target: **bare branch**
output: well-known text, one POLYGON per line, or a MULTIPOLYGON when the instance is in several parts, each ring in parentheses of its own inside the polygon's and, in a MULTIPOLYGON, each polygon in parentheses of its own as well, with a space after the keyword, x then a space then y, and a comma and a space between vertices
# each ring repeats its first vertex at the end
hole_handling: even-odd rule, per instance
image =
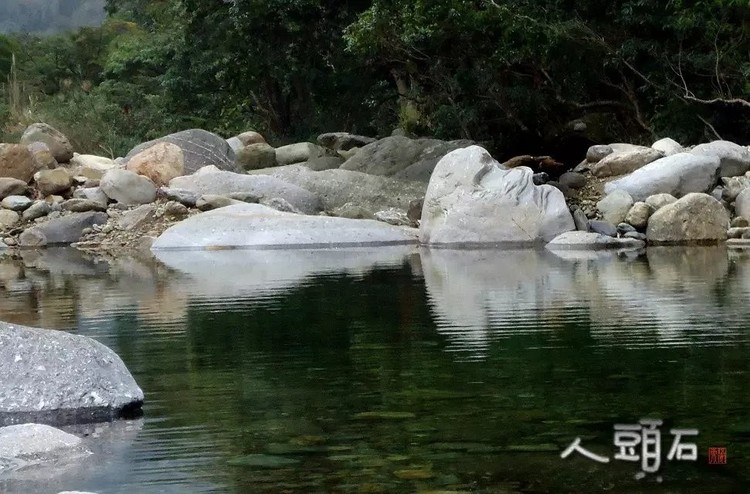
POLYGON ((738 98, 733 98, 727 99, 723 98, 705 99, 699 98, 686 94, 681 97, 686 100, 708 105, 717 103, 731 105, 738 105, 750 108, 750 101, 744 99, 738 98))
POLYGON ((707 120, 705 120, 702 116, 698 115, 698 117, 713 133, 719 140, 723 140, 723 139, 718 133, 714 127, 714 126, 710 124, 707 120))

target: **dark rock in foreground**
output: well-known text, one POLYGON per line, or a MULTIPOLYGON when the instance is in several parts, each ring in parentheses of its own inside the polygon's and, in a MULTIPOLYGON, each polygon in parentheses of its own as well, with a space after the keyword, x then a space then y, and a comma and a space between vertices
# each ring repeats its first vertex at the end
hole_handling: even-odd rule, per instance
POLYGON ((74 335, 59 331, 32 328, 0 322, 0 426, 31 422, 58 425, 106 421, 139 414, 145 396, 122 361, 112 350, 88 337, 74 335))

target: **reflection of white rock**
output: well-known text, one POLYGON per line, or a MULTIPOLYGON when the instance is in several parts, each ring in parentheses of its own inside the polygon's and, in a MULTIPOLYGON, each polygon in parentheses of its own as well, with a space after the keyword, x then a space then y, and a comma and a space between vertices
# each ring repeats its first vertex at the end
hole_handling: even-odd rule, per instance
POLYGON ((691 345, 696 337, 715 344, 738 330, 737 321, 741 319, 717 299, 717 288, 727 280, 729 266, 726 249, 719 247, 649 248, 646 257, 636 258, 631 253, 563 251, 552 254, 538 251, 466 251, 422 250, 422 261, 430 305, 439 331, 448 337, 451 349, 465 351, 475 357, 483 357, 491 341, 522 333, 566 331, 565 324, 587 327, 592 337, 604 345, 691 345))
POLYGON ((426 249, 422 251, 422 263, 429 300, 440 332, 449 335, 459 349, 473 350, 481 354, 491 338, 506 334, 545 330, 544 325, 530 324, 539 311, 564 306, 569 297, 572 283, 570 270, 556 265, 552 256, 533 250, 460 250, 426 249))
POLYGON ((170 280, 171 288, 195 297, 236 299, 241 297, 274 295, 304 283, 305 279, 313 276, 338 273, 363 274, 377 267, 402 265, 409 254, 415 250, 412 245, 372 248, 352 248, 309 250, 239 250, 213 251, 156 251, 155 256, 167 266, 188 276, 189 280, 170 280))
POLYGON ((135 442, 143 427, 143 420, 133 420, 63 427, 64 431, 80 438, 73 452, 89 452, 93 454, 70 455, 69 450, 61 450, 65 454, 59 462, 41 465, 37 468, 26 468, 14 471, 2 476, 2 486, 8 489, 0 492, 16 492, 20 493, 35 492, 57 492, 64 487, 91 485, 114 485, 129 492, 140 492, 143 486, 142 478, 138 479, 133 470, 133 462, 140 444, 135 442))

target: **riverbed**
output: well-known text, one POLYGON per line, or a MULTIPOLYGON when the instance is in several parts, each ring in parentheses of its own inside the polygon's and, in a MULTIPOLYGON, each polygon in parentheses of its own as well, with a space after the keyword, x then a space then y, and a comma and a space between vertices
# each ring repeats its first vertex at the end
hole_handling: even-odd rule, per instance
POLYGON ((158 262, 137 259, 95 260, 73 249, 49 249, 0 260, 0 316, 1 320, 90 336, 118 352, 146 394, 143 419, 117 424, 116 432, 84 433, 107 438, 85 464, 42 475, 0 477, 0 493, 88 491, 100 493, 370 493, 745 492, 750 486, 750 358, 750 254, 721 247, 652 248, 640 253, 553 253, 542 251, 425 250, 407 246, 375 249, 230 251, 163 253, 158 262), (661 453, 657 472, 643 472, 641 462, 616 459, 615 425, 639 424, 642 419, 659 419, 661 453), (696 446, 697 459, 667 457, 674 440, 673 428, 698 432, 682 441, 696 446), (580 446, 609 461, 604 464, 575 451, 565 458, 560 455, 579 438, 580 446))

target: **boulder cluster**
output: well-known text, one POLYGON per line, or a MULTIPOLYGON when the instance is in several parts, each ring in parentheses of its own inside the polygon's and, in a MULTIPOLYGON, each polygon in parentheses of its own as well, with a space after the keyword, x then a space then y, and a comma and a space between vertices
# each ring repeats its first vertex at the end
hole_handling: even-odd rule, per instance
POLYGON ((661 139, 649 147, 618 144, 607 146, 595 146, 590 149, 586 161, 577 167, 577 172, 603 180, 603 197, 596 204, 595 210, 573 208, 577 229, 609 235, 643 240, 652 245, 711 243, 740 238, 747 233, 750 214, 750 161, 750 149, 728 141, 715 141, 686 149, 672 139, 661 139))
POLYGON ((585 160, 572 171, 550 174, 529 168, 527 162, 555 163, 550 157, 517 157, 500 164, 485 150, 471 142, 418 139, 397 135, 379 139, 339 132, 319 135, 316 143, 305 142, 273 147, 258 132, 248 131, 228 139, 200 129, 186 130, 135 146, 125 157, 115 159, 75 153, 67 137, 47 124, 32 124, 17 144, 0 144, 0 247, 34 248, 69 243, 85 249, 116 251, 126 249, 179 249, 237 247, 285 247, 390 244, 418 242, 425 245, 460 247, 548 244, 550 248, 638 247, 648 244, 715 242, 750 237, 750 149, 723 140, 686 148, 671 139, 661 139, 649 147, 618 143, 590 147, 585 160), (207 216, 199 213, 221 209, 207 216))

